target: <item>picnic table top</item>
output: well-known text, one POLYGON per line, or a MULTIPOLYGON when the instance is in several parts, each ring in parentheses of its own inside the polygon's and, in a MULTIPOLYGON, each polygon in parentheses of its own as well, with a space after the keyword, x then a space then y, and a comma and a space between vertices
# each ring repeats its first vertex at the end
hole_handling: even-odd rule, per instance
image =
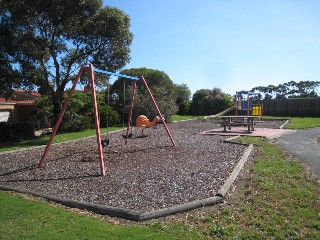
POLYGON ((233 116, 227 115, 229 116, 220 116, 220 118, 241 118, 239 119, 244 118, 249 118, 250 119, 259 118, 259 116, 233 116))

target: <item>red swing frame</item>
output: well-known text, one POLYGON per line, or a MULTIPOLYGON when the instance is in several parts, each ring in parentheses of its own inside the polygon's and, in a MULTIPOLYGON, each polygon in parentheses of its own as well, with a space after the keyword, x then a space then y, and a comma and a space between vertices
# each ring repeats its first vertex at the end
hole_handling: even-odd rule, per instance
MULTIPOLYGON (((105 176, 105 170, 103 153, 101 141, 100 126, 98 111, 97 101, 95 88, 94 73, 94 68, 92 64, 90 64, 89 67, 82 65, 79 72, 74 80, 73 85, 67 98, 64 103, 61 111, 54 128, 49 140, 43 153, 38 166, 40 168, 44 168, 45 165, 45 161, 51 145, 63 118, 72 96, 79 81, 79 80, 83 73, 88 71, 90 72, 92 96, 94 111, 95 124, 97 140, 98 148, 100 163, 100 171, 102 176, 105 176)), ((136 81, 142 79, 143 83, 146 88, 149 95, 157 112, 163 123, 167 133, 174 147, 175 143, 173 139, 169 129, 166 123, 150 90, 144 77, 138 78, 128 76, 109 72, 100 70, 96 70, 97 72, 129 78, 134 79, 132 96, 131 101, 130 114, 129 116, 127 130, 125 143, 126 145, 129 133, 130 125, 132 118, 132 114, 134 99, 136 92, 136 81)))

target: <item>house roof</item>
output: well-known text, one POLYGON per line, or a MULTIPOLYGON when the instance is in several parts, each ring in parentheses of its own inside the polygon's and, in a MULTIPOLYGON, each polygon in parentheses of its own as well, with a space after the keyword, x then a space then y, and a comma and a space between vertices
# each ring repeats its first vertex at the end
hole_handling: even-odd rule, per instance
POLYGON ((6 111, 14 109, 14 106, 17 104, 13 101, 8 99, 2 98, 0 96, 0 111, 2 112, 4 110, 6 111))
POLYGON ((10 99, 0 98, 0 104, 3 105, 17 104, 22 105, 34 105, 37 98, 41 97, 41 95, 40 93, 31 91, 23 90, 17 89, 19 90, 14 90, 13 95, 10 99))
POLYGON ((35 99, 41 97, 41 94, 37 92, 25 90, 18 89, 13 91, 13 95, 12 100, 24 100, 28 99, 26 100, 35 99))
POLYGON ((36 99, 32 100, 14 100, 15 103, 21 105, 34 105, 36 100, 36 99))
POLYGON ((0 103, 3 104, 13 105, 16 104, 15 102, 9 99, 7 99, 0 97, 0 103))

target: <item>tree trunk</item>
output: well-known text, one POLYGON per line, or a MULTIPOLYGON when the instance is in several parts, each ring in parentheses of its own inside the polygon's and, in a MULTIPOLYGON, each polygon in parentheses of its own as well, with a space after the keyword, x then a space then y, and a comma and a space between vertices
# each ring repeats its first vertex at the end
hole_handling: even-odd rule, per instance
POLYGON ((62 109, 62 104, 63 100, 62 95, 58 89, 53 96, 52 98, 53 108, 53 116, 51 124, 52 124, 52 127, 54 127, 58 119, 62 109))

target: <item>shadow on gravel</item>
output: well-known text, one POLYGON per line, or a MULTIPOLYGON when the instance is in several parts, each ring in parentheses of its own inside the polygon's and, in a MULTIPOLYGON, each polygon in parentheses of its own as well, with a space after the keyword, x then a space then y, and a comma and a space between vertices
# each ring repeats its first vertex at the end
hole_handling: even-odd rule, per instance
MULTIPOLYGON (((65 177, 55 178, 43 178, 27 179, 23 179, 5 180, 0 180, 0 182, 13 182, 11 183, 18 182, 28 182, 45 181, 56 181, 73 180, 78 179, 93 178, 97 177, 98 178, 100 177, 101 179, 101 175, 99 174, 92 174, 92 175, 74 176, 65 177)), ((10 175, 9 173, 8 175, 10 175)))

